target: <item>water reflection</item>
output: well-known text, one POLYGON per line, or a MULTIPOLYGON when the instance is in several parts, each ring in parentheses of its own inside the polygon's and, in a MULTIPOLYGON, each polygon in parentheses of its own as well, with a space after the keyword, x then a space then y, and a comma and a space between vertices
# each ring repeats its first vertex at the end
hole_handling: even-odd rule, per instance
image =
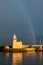
POLYGON ((24 53, 23 56, 24 65, 35 65, 36 61, 36 52, 34 51, 31 51, 24 53))
MULTIPOLYGON (((4 53, 3 57, 4 61, 1 60, 2 63, 3 61, 4 65, 43 65, 43 60, 42 62, 43 58, 42 55, 43 57, 43 52, 37 52, 33 51, 31 52, 19 53, 4 53)), ((1 57, 2 57, 2 56, 1 55, 1 57)))
POLYGON ((18 65, 22 64, 22 53, 12 53, 12 65, 18 65))
POLYGON ((26 55, 29 56, 36 56, 36 52, 34 51, 29 51, 31 52, 26 52, 26 55))
POLYGON ((41 62, 42 59, 42 52, 39 52, 39 56, 41 62))
POLYGON ((7 52, 5 53, 4 54, 7 61, 9 58, 9 52, 7 52))
POLYGON ((9 65, 9 55, 10 57, 9 52, 5 52, 7 53, 3 53, 3 58, 4 56, 3 61, 3 65, 9 65))

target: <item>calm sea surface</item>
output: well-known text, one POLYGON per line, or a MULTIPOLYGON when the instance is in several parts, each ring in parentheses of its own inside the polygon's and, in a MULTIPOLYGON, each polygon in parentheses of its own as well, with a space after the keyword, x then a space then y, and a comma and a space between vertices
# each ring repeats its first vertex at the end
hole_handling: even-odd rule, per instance
POLYGON ((34 51, 30 52, 20 53, 1 53, 0 51, 0 65, 43 65, 43 52, 32 52, 34 51))

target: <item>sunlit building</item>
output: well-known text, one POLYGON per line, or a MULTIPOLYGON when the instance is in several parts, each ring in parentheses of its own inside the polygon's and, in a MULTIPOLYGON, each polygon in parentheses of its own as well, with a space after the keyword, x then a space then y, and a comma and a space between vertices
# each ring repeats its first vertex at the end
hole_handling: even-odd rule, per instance
POLYGON ((16 35, 14 35, 12 39, 12 45, 10 46, 11 45, 7 46, 9 45, 4 46, 0 46, 0 51, 9 52, 20 52, 33 51, 43 51, 43 45, 35 45, 23 44, 22 41, 18 41, 16 35))
POLYGON ((15 34, 13 37, 12 48, 13 49, 18 49, 22 48, 22 41, 17 41, 17 38, 15 34))
POLYGON ((8 49, 9 49, 11 48, 7 45, 3 48, 8 49))

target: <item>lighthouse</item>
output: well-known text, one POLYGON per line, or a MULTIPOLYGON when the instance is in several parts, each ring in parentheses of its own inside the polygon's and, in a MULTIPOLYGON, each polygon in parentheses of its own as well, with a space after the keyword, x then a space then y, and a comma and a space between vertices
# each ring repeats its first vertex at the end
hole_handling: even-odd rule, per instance
POLYGON ((17 43, 17 38, 15 34, 14 33, 12 45, 13 50, 15 47, 16 41, 17 43))
POLYGON ((15 34, 14 33, 12 45, 12 49, 18 49, 22 48, 22 41, 17 41, 17 38, 15 34))

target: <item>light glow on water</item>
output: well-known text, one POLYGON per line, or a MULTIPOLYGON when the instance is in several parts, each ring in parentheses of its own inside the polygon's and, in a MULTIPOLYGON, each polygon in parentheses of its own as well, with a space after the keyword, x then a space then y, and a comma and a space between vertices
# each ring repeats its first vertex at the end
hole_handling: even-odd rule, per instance
POLYGON ((23 63, 22 62, 22 53, 12 53, 12 65, 15 65, 23 63))
POLYGON ((18 53, 1 53, 0 51, 0 64, 3 65, 43 65, 43 52, 37 52, 33 51, 33 53, 31 50, 30 52, 18 53))

